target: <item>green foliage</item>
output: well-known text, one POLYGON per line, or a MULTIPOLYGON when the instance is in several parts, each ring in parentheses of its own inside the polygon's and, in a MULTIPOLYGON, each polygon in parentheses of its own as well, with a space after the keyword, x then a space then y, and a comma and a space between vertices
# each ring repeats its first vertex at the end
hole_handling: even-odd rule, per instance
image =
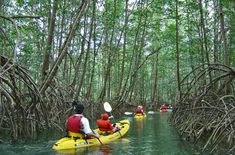
MULTIPOLYGON (((131 84, 131 77, 136 69, 135 67, 137 54, 140 53, 141 63, 145 63, 137 70, 137 80, 136 84, 134 93, 136 98, 151 98, 153 78, 155 74, 153 65, 157 63, 158 69, 157 79, 158 81, 159 96, 164 100, 176 94, 176 40, 175 1, 168 1, 164 0, 154 1, 137 1, 129 2, 128 9, 128 19, 127 28, 124 28, 125 12, 125 1, 113 0, 99 1, 90 1, 88 9, 84 12, 75 35, 68 47, 69 56, 63 62, 64 66, 58 66, 59 70, 56 77, 60 84, 69 85, 68 81, 72 81, 77 71, 78 73, 77 86, 81 77, 85 60, 84 54, 79 61, 80 65, 78 70, 74 64, 78 63, 82 49, 86 52, 90 52, 89 63, 84 83, 82 87, 83 94, 86 94, 91 77, 93 76, 92 93, 92 99, 97 99, 103 87, 107 66, 108 58, 108 54, 112 52, 111 59, 112 61, 109 81, 111 98, 115 97, 119 91, 119 84, 122 81, 122 88, 128 91, 131 84), (124 65, 124 78, 121 80, 119 76, 121 72, 122 55, 124 51, 124 31, 126 35, 124 65), (92 5, 96 2, 96 7, 91 36, 91 42, 88 41, 93 13, 92 5), (145 61, 146 55, 161 47, 161 49, 145 61), (93 75, 92 70, 94 59, 95 61, 95 71, 93 75), (83 48, 82 42, 85 37, 85 44, 83 48), (86 50, 90 42, 90 51, 86 50), (127 79, 127 88, 123 88, 127 79), (84 34, 85 27, 88 31, 84 34), (158 54, 158 61, 155 55, 158 54)), ((49 14, 53 5, 45 0, 17 0, 15 3, 11 2, 5 6, 5 16, 21 15, 28 16, 40 16, 40 19, 30 18, 24 18, 14 19, 19 30, 19 53, 17 53, 18 63, 24 65, 34 77, 40 77, 40 71, 43 61, 43 54, 48 36, 49 14)), ((201 52, 205 46, 202 40, 203 34, 201 24, 200 8, 198 2, 190 0, 187 1, 179 0, 178 6, 179 22, 179 31, 180 75, 183 79, 196 65, 203 63, 201 52)), ((77 1, 73 1, 59 0, 54 33, 53 34, 53 41, 49 64, 51 67, 59 54, 59 50, 64 42, 74 21, 74 16, 80 5, 77 1)), ((223 45, 219 34, 214 34, 219 31, 220 20, 214 18, 218 13, 218 6, 214 6, 214 1, 210 0, 208 1, 203 1, 203 14, 205 17, 205 27, 207 38, 208 47, 210 54, 214 59, 214 45, 218 45, 218 53, 219 61, 222 62, 223 50, 223 45), (218 42, 214 43, 217 38, 218 42), (216 35, 220 37, 215 38, 216 35)), ((234 8, 229 1, 221 0, 224 10, 225 24, 230 54, 231 64, 235 66, 234 62, 235 58, 234 52, 234 8)), ((0 41, 1 48, 5 55, 13 56, 13 52, 17 38, 17 33, 13 24, 7 20, 0 19, 2 26, 0 36, 6 38, 0 41)))
POLYGON ((17 0, 16 3, 18 6, 23 6, 24 4, 24 0, 17 0))

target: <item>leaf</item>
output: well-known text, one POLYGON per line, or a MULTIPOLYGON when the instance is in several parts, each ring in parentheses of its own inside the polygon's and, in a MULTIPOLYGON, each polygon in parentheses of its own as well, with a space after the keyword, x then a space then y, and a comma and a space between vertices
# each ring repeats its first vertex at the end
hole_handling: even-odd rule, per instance
POLYGON ((24 4, 24 0, 17 0, 16 4, 20 6, 22 6, 24 4))
POLYGON ((35 4, 36 2, 36 0, 30 0, 28 4, 31 6, 35 4))

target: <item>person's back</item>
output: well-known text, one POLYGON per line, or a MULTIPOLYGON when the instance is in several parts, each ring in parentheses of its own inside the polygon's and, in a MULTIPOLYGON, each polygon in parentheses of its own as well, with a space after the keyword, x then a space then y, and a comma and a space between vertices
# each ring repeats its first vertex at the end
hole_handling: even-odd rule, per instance
POLYGON ((108 117, 110 117, 106 114, 103 114, 101 115, 102 119, 99 119, 96 121, 99 129, 101 131, 111 131, 113 128, 112 123, 111 125, 110 121, 108 117))
POLYGON ((81 125, 82 127, 81 120, 81 116, 75 114, 75 115, 70 116, 68 119, 66 124, 67 128, 67 129, 69 132, 80 133, 81 125))
POLYGON ((106 134, 118 131, 119 130, 118 127, 112 125, 109 119, 109 117, 107 113, 103 114, 101 114, 101 118, 103 119, 100 119, 96 120, 99 130, 106 133, 106 134))
POLYGON ((83 113, 84 107, 82 104, 77 104, 77 103, 72 106, 74 106, 74 110, 75 114, 74 114, 67 119, 66 124, 67 130, 70 134, 70 132, 74 133, 83 134, 85 138, 95 137, 99 138, 99 135, 96 133, 92 132, 91 128, 90 130, 90 125, 88 119, 85 117, 84 117, 82 113, 83 113))
POLYGON ((142 106, 138 106, 135 111, 135 114, 144 114, 144 112, 142 106))
POLYGON ((82 116, 83 109, 84 111, 84 106, 82 104, 78 104, 72 103, 75 104, 74 107, 74 113, 76 113, 72 115, 67 119, 66 123, 67 131, 77 133, 81 133, 81 129, 83 125, 81 119, 82 121, 83 114, 82 116))

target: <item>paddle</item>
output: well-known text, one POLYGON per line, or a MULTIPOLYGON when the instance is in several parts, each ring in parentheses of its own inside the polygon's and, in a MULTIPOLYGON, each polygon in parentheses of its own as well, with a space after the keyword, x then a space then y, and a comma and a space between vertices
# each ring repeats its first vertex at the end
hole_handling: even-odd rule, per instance
POLYGON ((132 115, 134 113, 132 112, 124 112, 125 115, 132 115))
MULTIPOLYGON (((112 110, 112 109, 111 105, 107 102, 106 102, 103 104, 105 111, 109 113, 111 118, 113 118, 114 123, 116 124, 116 122, 111 112, 112 110)), ((122 139, 122 136, 119 130, 118 131, 118 132, 120 135, 122 139)))
MULTIPOLYGON (((102 146, 103 144, 100 139, 101 138, 96 137, 100 143, 102 146)), ((95 134, 96 134, 94 130, 91 131, 95 134)))
POLYGON ((111 105, 107 102, 106 103, 105 101, 104 106, 105 111, 109 113, 111 118, 113 118, 114 122, 116 123, 116 122, 111 112, 112 110, 112 109, 111 105))

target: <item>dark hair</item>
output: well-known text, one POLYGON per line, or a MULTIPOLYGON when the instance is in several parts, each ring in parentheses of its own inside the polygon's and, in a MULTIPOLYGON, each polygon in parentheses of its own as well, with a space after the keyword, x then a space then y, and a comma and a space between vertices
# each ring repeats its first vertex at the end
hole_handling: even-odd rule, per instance
POLYGON ((84 108, 83 104, 79 103, 73 107, 76 108, 74 110, 76 114, 82 114, 84 109, 84 108))
POLYGON ((79 102, 75 100, 72 102, 72 106, 76 106, 79 102))

